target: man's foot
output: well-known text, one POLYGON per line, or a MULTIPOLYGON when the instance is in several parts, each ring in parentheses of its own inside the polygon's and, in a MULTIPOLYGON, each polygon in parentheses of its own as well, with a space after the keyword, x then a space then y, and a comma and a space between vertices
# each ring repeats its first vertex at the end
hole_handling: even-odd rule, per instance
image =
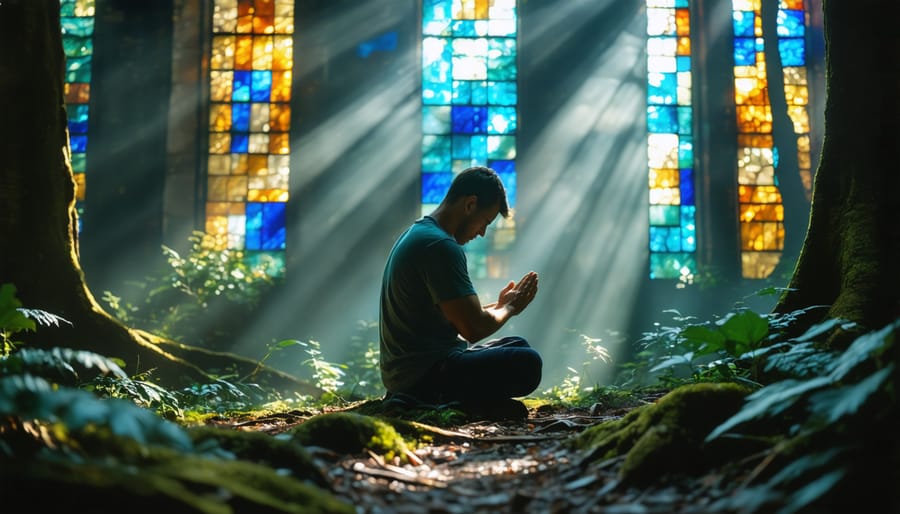
POLYGON ((493 421, 521 421, 527 419, 529 414, 527 407, 520 401, 513 399, 500 399, 477 402, 467 402, 463 403, 462 410, 468 415, 475 419, 493 421))

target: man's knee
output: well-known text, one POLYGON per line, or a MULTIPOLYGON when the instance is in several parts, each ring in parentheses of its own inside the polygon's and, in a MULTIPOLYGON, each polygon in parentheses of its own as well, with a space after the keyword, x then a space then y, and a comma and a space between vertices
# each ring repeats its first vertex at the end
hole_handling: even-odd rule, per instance
POLYGON ((542 377, 542 359, 537 351, 531 350, 532 351, 522 352, 519 358, 519 381, 523 388, 528 390, 526 394, 530 393, 538 387, 542 377))

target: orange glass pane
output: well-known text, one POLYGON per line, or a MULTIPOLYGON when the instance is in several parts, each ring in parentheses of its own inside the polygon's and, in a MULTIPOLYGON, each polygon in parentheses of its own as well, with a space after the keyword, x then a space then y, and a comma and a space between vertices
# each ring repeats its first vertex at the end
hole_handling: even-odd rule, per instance
POLYGON ((274 16, 260 16, 258 15, 253 17, 253 32, 257 34, 270 34, 274 32, 274 16))
POLYGON ((226 201, 227 199, 228 177, 224 176, 207 176, 207 201, 226 201))
POLYGON ((254 4, 255 10, 255 14, 258 16, 273 16, 275 13, 275 0, 255 0, 254 4))
POLYGON ((271 134, 270 139, 270 153, 277 154, 289 154, 289 138, 288 134, 282 133, 277 133, 275 134, 271 134))
POLYGON ((272 59, 272 64, 271 68, 274 70, 287 70, 292 68, 293 63, 292 40, 290 36, 275 36, 273 40, 272 59))
POLYGON ((268 155, 248 155, 248 174, 252 176, 264 175, 268 173, 268 155))
POLYGON ((90 84, 84 83, 65 83, 64 89, 65 97, 65 102, 69 104, 79 104, 88 103, 90 96, 90 84))
POLYGON ((85 173, 81 172, 74 172, 73 175, 75 181, 76 199, 82 202, 85 198, 85 188, 86 184, 85 179, 85 173))
POLYGON ((772 134, 738 134, 738 146, 741 147, 766 148, 772 148, 774 144, 772 134))
POLYGON ((212 104, 210 111, 210 130, 213 132, 226 132, 230 130, 231 126, 232 113, 231 112, 231 104, 212 104))
POLYGON ((272 68, 272 60, 273 56, 272 49, 272 36, 256 36, 253 41, 253 62, 252 66, 254 70, 268 70, 272 68))
POLYGON ((690 24, 689 9, 676 9, 675 13, 676 17, 676 34, 679 36, 686 36, 690 35, 690 24))
POLYGON ((277 102, 288 102, 291 98, 291 90, 292 72, 288 71, 282 72, 273 72, 272 77, 272 85, 271 100, 277 102))
POLYGON ((253 36, 239 36, 236 41, 235 56, 235 69, 240 70, 251 70, 252 64, 253 36))
POLYGON ((489 19, 489 0, 475 0, 474 15, 474 19, 489 19))
POLYGON ((229 201, 240 202, 245 201, 247 193, 247 186, 248 180, 246 176, 231 176, 226 179, 228 180, 227 187, 227 197, 229 201))
POLYGON ((289 132, 291 111, 289 104, 270 104, 270 130, 276 132, 289 132))

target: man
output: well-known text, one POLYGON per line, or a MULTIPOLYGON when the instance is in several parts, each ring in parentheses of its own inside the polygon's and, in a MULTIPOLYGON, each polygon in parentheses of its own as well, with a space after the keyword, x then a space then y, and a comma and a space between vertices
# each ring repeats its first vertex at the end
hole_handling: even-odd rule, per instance
POLYGON ((463 245, 481 235, 498 215, 509 216, 505 188, 496 172, 488 167, 471 167, 457 175, 439 206, 430 214, 419 219, 398 238, 390 253, 384 271, 380 302, 380 363, 382 380, 388 392, 386 401, 399 397, 411 397, 420 402, 460 402, 464 410, 481 417, 525 419, 528 413, 527 407, 512 398, 524 396, 535 390, 541 379, 542 359, 522 337, 507 337, 478 343, 497 331, 510 319, 524 310, 534 298, 538 288, 538 276, 532 270, 517 283, 511 281, 501 290, 495 303, 482 306, 469 277, 463 245))

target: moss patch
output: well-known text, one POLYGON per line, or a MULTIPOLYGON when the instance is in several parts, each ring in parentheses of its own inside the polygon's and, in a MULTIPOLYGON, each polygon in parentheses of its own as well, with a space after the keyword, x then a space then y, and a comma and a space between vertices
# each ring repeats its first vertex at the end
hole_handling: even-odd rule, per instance
POLYGON ((636 408, 621 419, 595 426, 585 431, 573 440, 573 445, 578 448, 591 450, 596 457, 604 459, 625 455, 625 460, 621 469, 621 479, 628 482, 643 483, 667 473, 690 473, 699 470, 707 462, 706 447, 703 442, 705 438, 712 430, 739 410, 749 389, 739 385, 726 383, 721 384, 705 383, 679 387, 661 398, 654 404, 636 408))
POLYGON ((303 445, 324 447, 340 453, 354 454, 362 452, 367 449, 389 458, 398 456, 405 461, 408 448, 406 442, 391 423, 379 418, 348 412, 336 412, 314 416, 290 431, 293 440, 303 445))

